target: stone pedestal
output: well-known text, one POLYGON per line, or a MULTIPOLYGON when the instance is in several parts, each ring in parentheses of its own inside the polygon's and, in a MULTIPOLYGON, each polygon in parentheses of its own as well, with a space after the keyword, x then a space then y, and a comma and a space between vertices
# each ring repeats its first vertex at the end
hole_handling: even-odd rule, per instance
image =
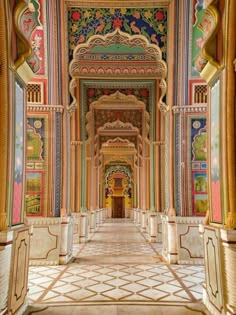
POLYGON ((199 224, 202 224, 204 218, 200 217, 175 217, 176 229, 177 251, 178 254, 177 259, 178 264, 204 264, 204 257, 203 242, 199 232, 199 224))
POLYGON ((10 231, 4 232, 0 232, 0 262, 1 266, 0 271, 0 314, 23 314, 28 306, 27 298, 28 286, 28 273, 29 261, 30 239, 29 226, 22 226, 10 231))
POLYGON ((139 209, 137 209, 137 217, 136 224, 139 226, 141 226, 141 210, 139 209))
POLYGON ((157 242, 162 242, 162 221, 161 216, 165 213, 161 212, 157 212, 157 242))
POLYGON ((135 209, 137 208, 133 209, 133 222, 136 223, 137 223, 137 209, 135 209))
POLYGON ((94 233, 95 231, 96 224, 95 220, 96 220, 95 216, 95 212, 96 211, 92 210, 90 212, 90 233, 94 233))
POLYGON ((0 232, 0 266, 1 264, 0 273, 0 293, 1 291, 0 300, 0 314, 7 314, 8 296, 10 283, 11 263, 12 254, 13 248, 13 231, 8 231, 10 232, 0 232))
POLYGON ((223 244, 224 262, 224 270, 225 278, 224 276, 226 291, 225 289, 226 302, 225 300, 226 306, 226 311, 227 315, 236 314, 236 231, 234 230, 229 230, 221 229, 221 239, 223 244))
POLYGON ((74 212, 70 215, 72 215, 73 221, 73 243, 78 244, 80 241, 80 213, 74 213, 74 212))
POLYGON ((99 216, 100 214, 99 223, 102 224, 103 222, 103 209, 100 209, 99 216))
POLYGON ((96 211, 96 229, 97 231, 100 225, 100 211, 98 208, 96 211))
POLYGON ((81 212, 80 215, 80 243, 85 243, 87 239, 88 235, 87 217, 87 212, 81 212))
POLYGON ((157 242, 157 217, 156 213, 150 213, 149 216, 149 238, 150 242, 157 242))
POLYGON ((72 259, 73 243, 73 218, 71 217, 62 217, 61 220, 61 241, 59 259, 59 263, 62 264, 66 264, 72 259))
POLYGON ((108 209, 104 208, 102 210, 102 221, 104 222, 106 220, 107 214, 107 210, 108 209))
POLYGON ((199 228, 200 233, 203 239, 204 253, 205 269, 206 277, 205 284, 203 288, 203 301, 206 306, 211 313, 217 315, 222 315, 226 314, 226 302, 225 300, 226 296, 224 290, 224 271, 223 252, 223 248, 221 240, 220 230, 219 228, 207 225, 200 225, 199 228))
POLYGON ((59 258, 61 247, 61 217, 40 217, 38 218, 28 218, 28 222, 32 228, 32 232, 30 246, 30 265, 59 265, 59 258))
POLYGON ((130 218, 133 222, 134 220, 134 209, 130 209, 130 218))
POLYGON ((169 263, 177 263, 177 251, 176 232, 176 228, 175 217, 170 217, 167 215, 161 215, 162 223, 162 233, 163 245, 162 254, 169 263))
POLYGON ((145 210, 142 210, 141 213, 141 230, 142 232, 146 232, 147 224, 147 214, 145 210))

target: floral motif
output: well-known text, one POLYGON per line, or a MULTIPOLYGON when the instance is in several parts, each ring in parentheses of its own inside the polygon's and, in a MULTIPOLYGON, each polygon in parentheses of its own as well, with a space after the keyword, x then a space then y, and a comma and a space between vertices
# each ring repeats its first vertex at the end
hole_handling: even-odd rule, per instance
POLYGON ((161 11, 157 11, 155 15, 156 20, 158 21, 162 21, 164 18, 164 13, 161 11))
POLYGON ((113 20, 113 27, 115 28, 119 28, 120 29, 122 25, 122 20, 119 18, 117 18, 113 20))
POLYGON ((81 13, 79 11, 75 11, 73 12, 72 12, 71 16, 72 20, 77 21, 79 21, 81 17, 81 13))

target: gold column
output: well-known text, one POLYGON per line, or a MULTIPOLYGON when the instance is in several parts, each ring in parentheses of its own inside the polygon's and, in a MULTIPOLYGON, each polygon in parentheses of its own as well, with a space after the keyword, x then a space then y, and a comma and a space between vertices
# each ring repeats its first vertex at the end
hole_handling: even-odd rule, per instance
POLYGON ((72 212, 75 212, 75 165, 76 161, 75 158, 76 150, 75 145, 76 147, 75 128, 75 114, 74 111, 71 115, 70 120, 70 161, 70 208, 72 212))
MULTIPOLYGON (((75 182, 74 180, 75 186, 75 212, 80 212, 81 208, 81 145, 82 145, 80 137, 80 107, 79 104, 75 111, 74 116, 75 114, 75 134, 76 140, 77 146, 76 144, 75 161, 75 182)), ((76 97, 78 101, 80 96, 79 93, 79 82, 77 82, 76 97)))
POLYGON ((227 110, 226 115, 226 129, 227 161, 228 174, 227 179, 228 183, 228 187, 229 209, 227 220, 227 227, 232 229, 236 229, 236 199, 235 188, 236 182, 235 178, 236 174, 236 169, 235 164, 236 162, 235 153, 236 146, 235 135, 235 75, 234 62, 236 54, 235 32, 236 24, 236 0, 228 0, 228 20, 226 32, 226 39, 224 44, 226 52, 226 71, 224 79, 225 79, 225 102, 227 110))
POLYGON ((5 1, 0 1, 0 10, 1 14, 0 23, 0 39, 1 43, 0 58, 0 80, 1 84, 0 93, 0 152, 1 167, 0 178, 1 185, 0 194, 0 231, 3 231, 7 229, 7 217, 6 213, 7 193, 7 174, 8 166, 7 168, 8 152, 8 129, 9 104, 8 99, 9 101, 8 89, 9 85, 8 70, 8 57, 7 53, 8 51, 7 38, 6 34, 8 34, 7 22, 6 9, 4 5, 5 1))

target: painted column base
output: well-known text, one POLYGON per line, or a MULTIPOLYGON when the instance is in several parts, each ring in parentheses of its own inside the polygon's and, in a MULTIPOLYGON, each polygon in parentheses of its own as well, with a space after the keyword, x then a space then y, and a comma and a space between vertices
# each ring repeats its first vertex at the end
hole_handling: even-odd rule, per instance
POLYGON ((61 241, 59 259, 59 264, 63 265, 68 263, 72 258, 73 248, 73 218, 71 217, 62 217, 61 220, 61 241))
POLYGON ((87 240, 88 235, 87 234, 88 227, 87 224, 87 212, 81 212, 80 215, 80 243, 85 243, 87 240))
POLYGON ((153 243, 157 242, 157 217, 156 213, 150 213, 149 216, 149 241, 153 243))

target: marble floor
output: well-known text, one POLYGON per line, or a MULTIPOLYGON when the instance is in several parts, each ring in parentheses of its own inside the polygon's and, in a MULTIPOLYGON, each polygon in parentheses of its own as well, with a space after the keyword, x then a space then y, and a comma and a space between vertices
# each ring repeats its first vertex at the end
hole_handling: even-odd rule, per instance
POLYGON ((63 266, 52 266, 30 267, 29 280, 29 307, 26 314, 79 314, 83 315, 94 314, 120 315, 131 314, 139 315, 146 314, 208 314, 201 301, 202 295, 202 284, 204 280, 204 267, 189 265, 170 265, 164 261, 160 253, 160 244, 149 244, 144 236, 130 220, 120 219, 112 219, 105 222, 86 244, 79 244, 74 246, 74 257, 70 264, 63 266))

